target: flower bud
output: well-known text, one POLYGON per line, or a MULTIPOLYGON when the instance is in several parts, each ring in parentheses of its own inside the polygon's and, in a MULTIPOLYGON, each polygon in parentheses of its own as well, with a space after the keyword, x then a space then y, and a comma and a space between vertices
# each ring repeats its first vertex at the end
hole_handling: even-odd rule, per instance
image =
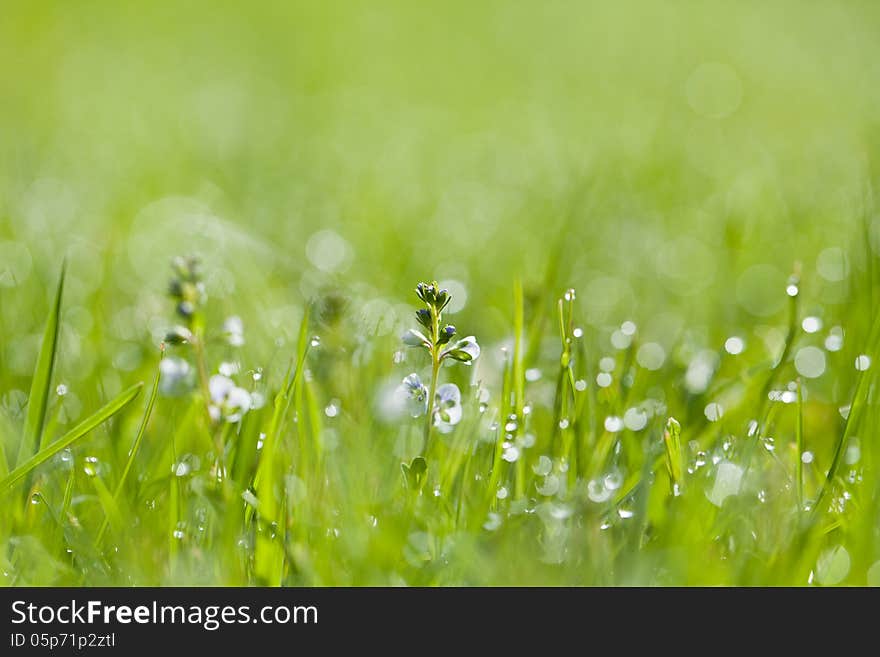
POLYGON ((191 342, 193 336, 190 330, 181 326, 177 326, 168 331, 165 337, 165 341, 167 344, 176 345, 191 342))
POLYGON ((426 309, 419 309, 416 313, 416 318, 419 323, 426 328, 430 330, 432 325, 432 317, 430 311, 426 309))
POLYGON ((446 325, 440 332, 438 340, 438 344, 442 345, 447 343, 454 337, 456 330, 454 326, 446 325))

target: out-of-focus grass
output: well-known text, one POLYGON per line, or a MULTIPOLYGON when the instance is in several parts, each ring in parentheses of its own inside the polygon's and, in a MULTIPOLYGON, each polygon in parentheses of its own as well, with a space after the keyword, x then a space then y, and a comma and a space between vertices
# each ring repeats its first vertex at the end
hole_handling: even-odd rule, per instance
POLYGON ((155 378, 161 340, 175 320, 166 292, 172 255, 196 252, 203 259, 210 373, 223 361, 240 363, 239 382, 268 400, 221 436, 236 467, 218 482, 211 465, 218 441, 198 391, 158 396, 123 487, 119 485, 150 397, 146 394, 40 467, 4 498, 0 529, 3 582, 14 584, 234 583, 387 584, 875 583, 880 581, 875 399, 878 221, 875 199, 880 107, 880 12, 874 3, 539 3, 153 3, 136 9, 97 2, 5 2, 0 12, 0 462, 10 472, 37 414, 31 386, 62 261, 68 261, 56 360, 42 433, 45 448, 131 385, 155 378), (455 300, 448 319, 480 340, 484 352, 473 369, 442 370, 467 392, 479 381, 489 399, 467 401, 463 422, 439 443, 422 497, 404 489, 399 465, 419 452, 420 422, 388 416, 382 400, 407 373, 429 367, 414 351, 396 359, 400 331, 413 325, 414 283, 434 278, 448 284, 455 300), (304 366, 275 442, 271 468, 257 446, 272 426, 273 403, 291 364, 304 366), (671 497, 662 438, 669 415, 681 422, 682 495, 671 497), (497 465, 510 415, 516 416, 513 444, 531 435, 517 463, 497 465), (231 348, 219 329, 230 314, 244 318, 245 345, 231 348), (568 287, 577 290, 570 322, 556 305, 568 287), (321 338, 303 359, 300 325, 310 303, 306 336, 321 338), (788 276, 800 271, 797 301, 786 296, 788 276), (259 516, 260 496, 277 495, 267 519, 259 516), (861 372, 853 365, 862 354, 875 364, 861 372), (252 481, 260 467, 271 473, 270 482, 252 481))

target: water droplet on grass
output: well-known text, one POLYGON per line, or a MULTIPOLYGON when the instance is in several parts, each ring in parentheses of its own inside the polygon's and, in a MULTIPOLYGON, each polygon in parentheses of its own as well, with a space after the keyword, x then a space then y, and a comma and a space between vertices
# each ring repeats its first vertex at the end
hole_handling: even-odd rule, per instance
POLYGON ((806 333, 811 334, 818 332, 822 327, 822 322, 820 318, 813 316, 808 316, 803 319, 801 324, 802 328, 806 333))
POLYGON ((552 461, 547 455, 541 455, 532 467, 534 473, 540 476, 544 476, 548 474, 552 471, 552 461))
POLYGON ((560 483, 559 479, 556 475, 550 474, 545 477, 543 484, 537 487, 537 491, 542 495, 547 496, 551 496, 556 495, 560 488, 560 483))
POLYGON ((711 422, 715 422, 721 419, 723 415, 724 411, 723 407, 716 402, 712 402, 707 405, 704 410, 704 414, 707 419, 711 422))
POLYGON ((613 472, 606 475, 603 480, 603 483, 606 489, 613 491, 619 489, 623 482, 623 476, 618 472, 613 472))
POLYGON ((84 463, 83 470, 86 475, 90 477, 96 476, 98 467, 98 458, 91 456, 84 458, 84 463))
POLYGON ((605 487, 604 482, 595 479, 588 481, 587 490, 588 498, 595 503, 599 503, 607 501, 611 497, 611 492, 605 487))
POLYGON ((61 397, 65 396, 68 392, 68 388, 66 384, 60 383, 56 388, 56 394, 61 397))
POLYGON ((855 359, 855 369, 858 371, 865 371, 869 369, 871 365, 871 359, 868 355, 862 354, 855 359))
POLYGON ((825 372, 826 366, 826 360, 825 353, 819 348, 812 346, 808 346, 798 350, 794 360, 795 367, 799 374, 807 378, 817 378, 825 372))
POLYGON ((728 497, 738 494, 744 472, 742 467, 728 461, 720 462, 717 469, 716 476, 712 489, 706 492, 706 496, 712 504, 721 507, 723 503, 728 497))
POLYGON ((645 428, 648 422, 648 415, 643 409, 633 407, 629 409, 624 413, 623 422, 627 429, 634 431, 639 431, 645 428))
POLYGON ((621 431, 624 427, 624 422, 622 418, 618 416, 607 416, 604 421, 604 427, 607 432, 612 433, 616 433, 621 431))
POLYGON ((743 339, 737 336, 731 336, 725 342, 724 347, 726 352, 732 355, 739 355, 745 350, 745 343, 743 339))
POLYGON ((653 371, 659 370, 663 365, 666 358, 666 352, 660 344, 653 342, 649 342, 642 345, 638 350, 636 355, 636 359, 640 366, 648 370, 653 371))
POLYGON ((515 446, 511 446, 504 450, 502 455, 502 459, 510 463, 516 462, 520 456, 520 449, 515 446))
POLYGON ((826 338, 824 344, 827 351, 834 352, 841 350, 843 346, 843 340, 844 336, 843 329, 838 326, 830 328, 829 334, 826 338))
POLYGON ((489 512, 487 520, 483 523, 483 528, 488 531, 495 531, 500 528, 502 522, 502 518, 499 514, 494 512, 489 512))

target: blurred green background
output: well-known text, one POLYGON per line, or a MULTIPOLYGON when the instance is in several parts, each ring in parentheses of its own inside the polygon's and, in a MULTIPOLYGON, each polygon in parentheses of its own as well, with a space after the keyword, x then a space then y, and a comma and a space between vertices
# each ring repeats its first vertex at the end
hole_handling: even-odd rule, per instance
MULTIPOLYGON (((408 326, 415 282, 435 278, 448 283, 458 301, 450 320, 481 339, 489 364, 510 333, 512 282, 524 281, 528 322, 544 322, 543 356, 558 357, 552 310, 563 290, 574 286, 594 361, 611 350, 606 339, 625 319, 637 322, 641 338, 673 351, 682 367, 702 348, 717 349, 733 334, 746 342, 745 365, 778 355, 786 320, 785 280, 800 262, 803 313, 820 317, 826 329, 840 323, 864 339, 874 306, 872 259, 880 250, 880 222, 871 205, 880 136, 880 7, 874 2, 339 2, 0 2, 0 13, 0 388, 8 437, 20 418, 61 258, 69 257, 58 380, 70 385, 62 425, 130 383, 152 377, 157 345, 169 323, 168 262, 177 253, 199 253, 204 259, 213 322, 235 313, 246 321, 245 367, 269 366, 289 357, 306 301, 322 299, 319 323, 341 305, 357 338, 382 338, 377 358, 388 358, 401 327, 408 326), (855 298, 869 303, 848 315, 855 298)), ((845 403, 858 342, 828 360, 848 373, 815 381, 814 400, 832 405, 845 403)), ((348 381, 325 385, 326 396, 353 394, 348 381)), ((498 374, 488 363, 481 374, 497 382, 498 374)), ((690 410, 701 423, 704 399, 690 410)), ((338 340, 353 353, 360 343, 338 340)))

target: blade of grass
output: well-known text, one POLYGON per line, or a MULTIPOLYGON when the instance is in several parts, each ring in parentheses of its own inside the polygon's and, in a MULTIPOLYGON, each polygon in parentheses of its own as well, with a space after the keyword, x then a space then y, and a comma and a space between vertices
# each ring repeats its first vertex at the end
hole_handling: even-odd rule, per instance
MULTIPOLYGON (((302 377, 310 342, 308 337, 309 315, 308 308, 304 314, 300 328, 296 364, 287 374, 275 399, 272 419, 263 444, 254 483, 259 503, 258 515, 266 528, 273 526, 279 528, 279 512, 283 507, 283 502, 280 498, 279 484, 283 484, 283 478, 279 476, 277 464, 282 454, 281 436, 283 427, 292 399, 295 395, 302 377)), ((265 585, 280 585, 284 566, 285 553, 273 536, 267 534, 265 529, 256 535, 254 570, 259 583, 265 585)), ((296 412, 301 412, 302 408, 297 408, 296 412)))
MULTIPOLYGON (((115 506, 119 498, 138 452, 153 410, 157 397, 161 370, 157 368, 153 386, 146 408, 131 448, 130 448, 127 460, 119 480, 113 493, 112 498, 115 506)), ((109 516, 105 516, 95 540, 96 547, 100 546, 102 540, 108 526, 110 520, 109 516)), ((164 354, 164 349, 160 361, 164 354)))
MULTIPOLYGON (((517 433, 522 433, 524 429, 523 425, 525 420, 523 412, 524 400, 524 389, 525 379, 523 361, 524 304, 522 283, 517 279, 514 284, 514 337, 513 366, 514 412, 517 422, 517 433)), ((521 453, 516 464, 515 496, 518 500, 523 497, 525 493, 526 465, 525 453, 521 453)))
POLYGON ((804 497, 803 462, 802 459, 805 447, 804 428, 804 409, 802 383, 799 377, 797 380, 797 407, 796 444, 797 448, 796 461, 796 487, 798 507, 803 509, 804 497))
POLYGON ((138 383, 123 392, 60 438, 41 450, 36 454, 16 468, 0 481, 0 492, 7 491, 24 478, 35 469, 59 452, 85 436, 95 428, 119 412, 137 396, 144 384, 138 383))
POLYGON ((40 351, 31 384, 23 436, 15 463, 16 468, 39 451, 54 367, 56 361, 60 323, 60 312, 66 268, 66 263, 63 262, 53 303, 47 319, 40 351))

